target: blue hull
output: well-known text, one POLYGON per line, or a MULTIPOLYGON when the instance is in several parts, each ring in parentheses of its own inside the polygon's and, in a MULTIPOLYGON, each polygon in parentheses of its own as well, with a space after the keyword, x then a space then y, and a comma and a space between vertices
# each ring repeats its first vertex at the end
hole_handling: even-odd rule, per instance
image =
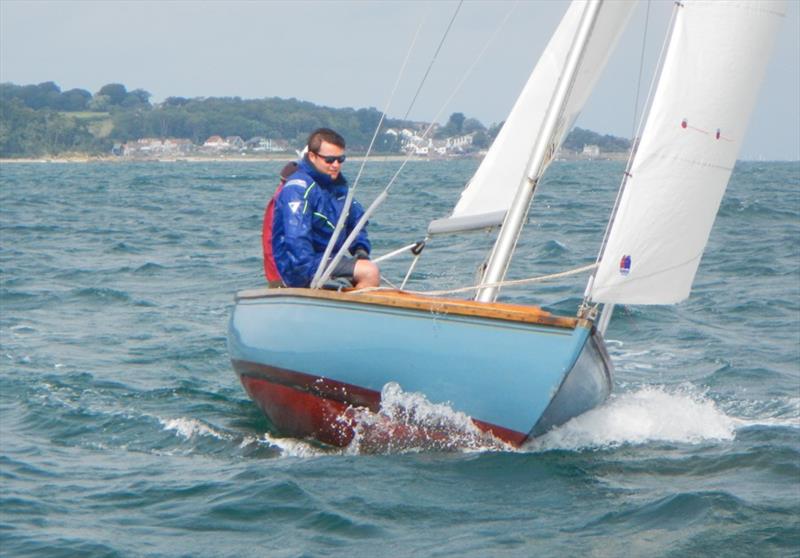
MULTIPOLYGON (((306 411, 307 403, 276 410, 286 396, 272 400, 273 384, 352 406, 361 406, 389 382, 398 383, 405 392, 418 392, 434 403, 446 403, 514 444, 540 434, 602 403, 611 391, 611 366, 601 338, 589 321, 567 318, 527 316, 524 320, 496 310, 525 308, 465 302, 454 308, 439 299, 387 299, 347 293, 321 293, 317 291, 284 289, 256 291, 239 295, 230 322, 228 341, 230 356, 245 387, 280 430, 282 422, 303 423, 303 417, 285 416, 306 411), (337 385, 326 392, 315 389, 314 381, 337 385), (257 382, 264 381, 266 388, 258 390, 257 382)), ((293 434, 317 435, 294 427, 293 434)))

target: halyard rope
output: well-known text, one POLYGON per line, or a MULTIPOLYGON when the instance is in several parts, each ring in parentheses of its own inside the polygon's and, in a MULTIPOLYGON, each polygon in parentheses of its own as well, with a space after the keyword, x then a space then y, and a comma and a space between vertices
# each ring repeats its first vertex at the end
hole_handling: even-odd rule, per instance
MULTIPOLYGON (((426 291, 418 291, 406 290, 402 292, 410 294, 433 296, 439 296, 451 294, 455 294, 477 290, 487 287, 502 287, 536 283, 557 279, 590 271, 598 267, 598 262, 584 266, 553 274, 514 280, 506 280, 493 283, 488 283, 453 289, 446 290, 426 291)), ((353 291, 353 294, 361 294, 387 289, 384 287, 372 287, 353 291)))

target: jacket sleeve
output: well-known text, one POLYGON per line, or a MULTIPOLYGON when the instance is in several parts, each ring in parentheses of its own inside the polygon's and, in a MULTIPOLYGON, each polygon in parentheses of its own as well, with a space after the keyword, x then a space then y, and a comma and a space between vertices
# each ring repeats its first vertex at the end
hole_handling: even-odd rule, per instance
MULTIPOLYGON (((361 230, 352 244, 350 250, 351 254, 355 253, 357 249, 362 248, 369 254, 371 251, 371 244, 368 237, 367 228, 368 222, 361 230)), ((348 218, 348 234, 353 230, 365 212, 364 207, 354 198, 348 218)))
POLYGON ((280 211, 283 223, 284 243, 286 251, 280 261, 282 277, 289 287, 305 287, 309 286, 323 254, 315 254, 312 242, 312 223, 313 209, 304 195, 305 189, 301 181, 293 185, 291 181, 285 185, 276 202, 275 211, 280 211))

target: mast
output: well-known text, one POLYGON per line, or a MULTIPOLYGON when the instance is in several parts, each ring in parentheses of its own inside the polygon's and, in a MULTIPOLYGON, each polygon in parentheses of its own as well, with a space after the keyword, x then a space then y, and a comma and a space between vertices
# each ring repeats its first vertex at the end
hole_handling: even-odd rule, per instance
MULTIPOLYGON (((544 124, 538 135, 535 146, 512 204, 503 223, 482 279, 482 284, 492 284, 502 281, 506 273, 520 233, 526 219, 535 190, 543 170, 554 154, 555 146, 552 141, 557 131, 579 67, 602 4, 602 0, 589 0, 583 14, 565 66, 549 106, 544 124)), ((499 291, 498 286, 489 286, 479 289, 475 299, 482 302, 491 302, 495 300, 499 291)))

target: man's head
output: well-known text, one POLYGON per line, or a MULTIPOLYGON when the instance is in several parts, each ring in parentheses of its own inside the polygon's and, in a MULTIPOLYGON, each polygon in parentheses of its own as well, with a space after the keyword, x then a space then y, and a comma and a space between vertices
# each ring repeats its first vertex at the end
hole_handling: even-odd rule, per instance
POLYGON ((308 141, 308 155, 309 159, 315 168, 320 172, 328 175, 335 180, 339 176, 342 164, 345 159, 345 141, 343 137, 333 130, 326 128, 319 128, 310 134, 308 141))

